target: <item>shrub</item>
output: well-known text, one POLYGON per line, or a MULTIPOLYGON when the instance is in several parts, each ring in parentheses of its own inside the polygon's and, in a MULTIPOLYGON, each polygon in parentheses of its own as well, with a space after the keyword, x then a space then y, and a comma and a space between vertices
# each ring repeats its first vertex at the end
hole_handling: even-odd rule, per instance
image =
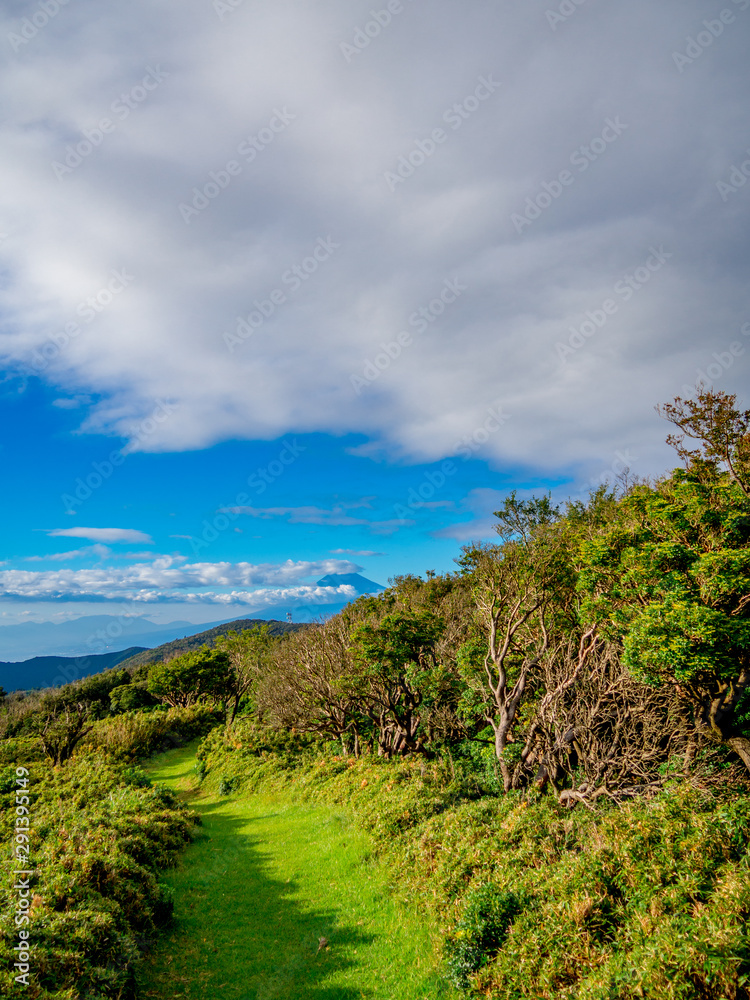
POLYGON ((130 711, 98 721, 81 745, 83 754, 89 752, 91 748, 101 748, 116 757, 128 760, 141 759, 155 752, 174 748, 185 744, 199 736, 204 736, 218 723, 219 717, 217 713, 203 705, 197 705, 185 708, 156 709, 152 711, 130 711))
POLYGON ((222 796, 228 796, 232 792, 235 783, 234 779, 222 776, 219 781, 219 794, 222 796))
POLYGON ((0 995, 9 999, 27 996, 60 1000, 88 997, 106 1000, 132 996, 134 965, 147 938, 171 919, 173 905, 170 891, 158 881, 160 871, 174 862, 177 853, 190 838, 196 815, 180 807, 170 791, 152 786, 140 769, 116 764, 101 755, 79 758, 58 769, 42 763, 32 766, 30 778, 31 854, 35 873, 31 880, 32 901, 29 943, 33 952, 35 980, 32 992, 15 983, 12 971, 13 947, 17 942, 13 917, 17 903, 13 890, 11 851, 15 790, 0 772, 0 841, 4 858, 0 898, 0 995))
POLYGON ((515 893, 501 890, 494 884, 485 884, 470 891, 466 896, 464 912, 446 943, 446 954, 449 976, 454 985, 461 989, 468 988, 471 975, 483 967, 497 954, 505 939, 509 926, 522 908, 522 902, 515 893))
POLYGON ((312 748, 302 753, 274 752, 216 730, 203 744, 213 773, 238 778, 245 788, 292 792, 296 798, 346 805, 374 838, 376 849, 389 868, 396 893, 409 901, 423 899, 444 935, 450 977, 473 995, 521 1000, 626 1000, 640 996, 655 1000, 748 1000, 750 990, 750 798, 741 787, 702 770, 694 785, 675 779, 653 800, 637 799, 619 807, 598 799, 596 811, 564 809, 551 794, 513 792, 500 798, 487 794, 459 760, 386 760, 368 755, 359 759, 318 754, 312 748))

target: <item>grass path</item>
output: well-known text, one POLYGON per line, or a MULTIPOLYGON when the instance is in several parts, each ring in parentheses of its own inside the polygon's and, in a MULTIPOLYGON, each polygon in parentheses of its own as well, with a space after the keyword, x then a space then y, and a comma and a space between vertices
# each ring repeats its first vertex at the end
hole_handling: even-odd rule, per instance
POLYGON ((386 871, 369 857, 370 842, 339 809, 294 803, 291 799, 253 795, 220 797, 199 787, 193 771, 194 745, 163 754, 146 768, 152 779, 166 783, 201 814, 203 825, 177 867, 164 875, 174 890, 176 925, 161 937, 139 972, 139 998, 244 1000, 452 1000, 456 996, 438 974, 434 936, 424 917, 388 896, 386 871), (329 946, 318 951, 319 938, 326 938, 329 946))

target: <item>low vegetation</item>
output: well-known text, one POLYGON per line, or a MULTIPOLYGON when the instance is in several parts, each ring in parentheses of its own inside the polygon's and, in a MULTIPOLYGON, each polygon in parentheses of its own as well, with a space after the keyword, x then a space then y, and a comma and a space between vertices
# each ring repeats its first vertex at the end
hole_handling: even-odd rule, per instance
MULTIPOLYGON (((195 816, 178 805, 172 794, 152 786, 141 772, 93 754, 80 757, 60 769, 32 763, 28 780, 31 850, 34 873, 29 886, 31 897, 28 924, 18 923, 18 894, 14 889, 16 867, 5 850, 0 902, 3 919, 0 928, 0 995, 9 998, 33 997, 42 1000, 71 1000, 78 997, 127 997, 133 995, 134 969, 143 942, 171 919, 172 899, 158 877, 189 839, 195 816), (28 926, 33 975, 28 986, 15 980, 15 951, 21 926, 28 926)), ((16 812, 16 768, 7 766, 0 771, 0 798, 2 802, 2 842, 7 846, 13 841, 16 812)))
POLYGON ((361 828, 370 833, 405 905, 421 899, 444 935, 447 976, 470 996, 595 999, 639 997, 732 1000, 747 997, 750 980, 750 944, 746 924, 750 903, 750 800, 740 770, 710 749, 688 782, 681 773, 672 774, 653 798, 634 797, 623 805, 601 800, 592 808, 566 808, 552 795, 533 789, 497 795, 477 761, 437 756, 431 761, 413 756, 391 760, 367 754, 358 759, 318 747, 265 742, 251 721, 242 721, 231 734, 215 730, 199 749, 200 771, 235 797, 251 792, 292 791, 298 800, 339 804, 353 811, 361 828))

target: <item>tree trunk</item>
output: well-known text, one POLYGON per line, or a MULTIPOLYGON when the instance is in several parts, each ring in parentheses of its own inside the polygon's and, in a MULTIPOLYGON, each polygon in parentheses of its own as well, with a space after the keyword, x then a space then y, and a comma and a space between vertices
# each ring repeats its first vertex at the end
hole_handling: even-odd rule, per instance
POLYGON ((747 770, 750 772, 750 739, 738 736, 736 737, 729 737, 726 741, 727 745, 741 758, 747 770))

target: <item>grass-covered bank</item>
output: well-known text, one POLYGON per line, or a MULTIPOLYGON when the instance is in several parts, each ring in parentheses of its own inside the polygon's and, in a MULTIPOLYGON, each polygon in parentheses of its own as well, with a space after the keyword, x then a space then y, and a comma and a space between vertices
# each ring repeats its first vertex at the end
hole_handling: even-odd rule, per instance
POLYGON ((296 802, 294 795, 273 793, 219 795, 218 781, 208 780, 198 789, 193 747, 165 753, 148 764, 151 779, 167 783, 199 813, 203 821, 192 845, 166 879, 174 892, 176 925, 161 938, 140 968, 140 997, 181 997, 199 1000, 214 994, 238 1000, 356 1000, 360 998, 414 1000, 456 996, 439 973, 436 936, 419 904, 398 902, 389 894, 385 869, 371 857, 372 838, 353 823, 349 811, 336 806, 296 802), (327 938, 328 945, 319 950, 319 938, 327 938))
POLYGON ((133 996, 134 970, 143 944, 171 921, 172 897, 160 877, 190 838, 196 817, 180 806, 167 789, 151 787, 140 770, 96 754, 73 760, 64 767, 53 767, 43 762, 30 762, 19 787, 16 767, 0 767, 0 843, 2 850, 0 897, 0 997, 35 1000, 124 1000, 133 996), (21 930, 29 936, 28 984, 15 978, 19 971, 14 965, 21 930), (19 843, 29 846, 28 864, 20 866, 11 851, 19 843), (18 868, 26 867, 34 873, 19 881, 18 868))
POLYGON ((200 750, 208 779, 266 795, 284 790, 299 802, 345 805, 369 834, 404 899, 421 899, 444 936, 449 974, 469 995, 518 1000, 632 1000, 747 1000, 750 977, 750 800, 742 784, 731 788, 707 767, 704 780, 676 780, 655 797, 617 806, 598 803, 596 810, 563 808, 554 796, 534 792, 487 795, 465 771, 447 761, 385 760, 369 755, 358 760, 307 750, 275 750, 247 720, 228 733, 216 729, 200 750))

